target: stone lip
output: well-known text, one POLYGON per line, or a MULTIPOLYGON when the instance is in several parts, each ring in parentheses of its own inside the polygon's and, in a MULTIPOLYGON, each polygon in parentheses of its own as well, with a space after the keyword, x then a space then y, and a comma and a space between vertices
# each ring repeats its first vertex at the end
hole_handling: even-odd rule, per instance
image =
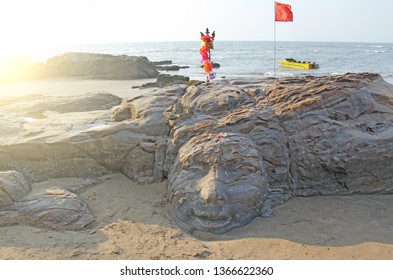
POLYGON ((177 220, 199 230, 220 233, 245 224, 258 216, 270 216, 273 208, 295 196, 374 194, 393 194, 393 85, 387 83, 376 73, 348 73, 344 75, 292 77, 278 79, 266 78, 237 78, 217 80, 211 83, 185 84, 142 89, 132 98, 119 100, 109 93, 101 93, 98 99, 91 95, 74 97, 70 103, 54 98, 9 101, 1 104, 0 123, 6 124, 0 128, 0 170, 16 170, 25 176, 26 180, 36 182, 58 177, 98 177, 111 172, 120 172, 138 183, 153 183, 168 179, 168 206, 177 220), (89 104, 84 111, 78 110, 76 104, 89 104), (100 100, 108 100, 106 107, 100 100), (18 108, 17 115, 12 108, 18 108))

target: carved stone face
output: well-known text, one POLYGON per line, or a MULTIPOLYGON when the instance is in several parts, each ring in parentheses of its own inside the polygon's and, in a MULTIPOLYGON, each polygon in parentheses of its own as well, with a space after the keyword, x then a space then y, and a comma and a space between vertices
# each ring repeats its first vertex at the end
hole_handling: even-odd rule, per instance
POLYGON ((261 157, 257 148, 250 138, 243 135, 223 135, 222 139, 214 135, 201 135, 194 137, 181 147, 170 178, 169 191, 172 209, 175 216, 183 222, 189 224, 202 231, 218 233, 225 232, 235 227, 241 226, 249 222, 260 213, 261 206, 267 195, 267 187, 261 157))

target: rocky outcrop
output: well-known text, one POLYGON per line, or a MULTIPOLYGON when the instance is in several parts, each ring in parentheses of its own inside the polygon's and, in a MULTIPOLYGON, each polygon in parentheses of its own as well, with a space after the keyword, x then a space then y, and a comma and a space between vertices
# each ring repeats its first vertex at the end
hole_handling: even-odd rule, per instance
POLYGON ((27 180, 23 176, 23 175, 16 171, 12 170, 6 171, 0 171, 0 209, 7 206, 12 205, 14 202, 19 200, 25 196, 29 193, 31 189, 30 185, 27 180))
MULTIPOLYGON (((61 110, 62 106, 34 106, 34 100, 31 104, 10 102, 1 104, 5 109, 0 121, 9 125, 1 127, 0 154, 0 170, 17 170, 30 181, 40 181, 48 178, 76 176, 81 177, 98 176, 111 172, 121 172, 133 180, 142 183, 158 182, 167 178, 169 207, 172 217, 179 222, 203 231, 220 233, 245 224, 258 216, 269 216, 274 207, 295 196, 374 194, 393 194, 393 87, 376 74, 364 73, 353 74, 322 77, 293 77, 278 79, 221 79, 208 84, 186 85, 173 85, 168 87, 143 89, 139 95, 120 102, 108 94, 101 93, 100 99, 112 101, 104 109, 102 104, 87 112, 80 112, 73 109, 61 110), (18 106, 18 112, 11 121, 11 108, 18 106)), ((9 200, 3 207, 10 210, 16 202, 9 200)), ((55 98, 45 100, 48 104, 57 102, 55 98)), ((84 105, 84 99, 93 96, 86 96, 77 101, 84 105)))
POLYGON ((20 172, 10 171, 0 172, 0 226, 9 225, 22 224, 53 229, 80 230, 94 221, 94 217, 87 205, 77 194, 64 190, 54 188, 48 189, 43 193, 38 193, 30 194, 31 188, 30 184, 20 172))
POLYGON ((13 116, 29 117, 34 118, 46 118, 50 112, 61 113, 59 114, 74 112, 86 112, 107 110, 121 104, 122 100, 120 97, 106 92, 93 92, 78 96, 60 96, 52 97, 54 96, 33 95, 16 99, 18 100, 0 102, 3 114, 7 113, 13 116))
POLYGON ((179 121, 172 129, 172 140, 167 149, 173 153, 167 157, 171 168, 169 174, 169 194, 172 212, 175 219, 201 230, 219 233, 244 224, 254 217, 269 215, 273 207, 295 196, 368 194, 372 193, 393 194, 393 129, 391 125, 393 116, 393 86, 384 82, 379 75, 365 73, 325 77, 282 78, 274 82, 267 81, 252 85, 233 81, 218 81, 209 86, 189 87, 181 102, 184 110, 195 113, 193 118, 179 121), (261 199, 257 202, 247 195, 251 186, 255 196, 261 199), (255 165, 258 158, 255 153, 259 154, 260 166, 255 165))
POLYGON ((165 61, 161 61, 153 62, 156 67, 157 70, 162 71, 178 71, 181 69, 186 69, 191 67, 187 66, 172 65, 172 61, 170 60, 163 60, 165 61))
POLYGON ((51 189, 47 189, 45 192, 27 196, 10 207, 4 209, 0 209, 0 225, 10 225, 21 224, 59 230, 81 230, 94 221, 94 215, 83 200, 77 194, 67 191, 53 188, 51 189))
MULTIPOLYGON (((121 80, 138 79, 155 78, 158 74, 156 66, 145 57, 141 56, 132 56, 122 55, 118 56, 106 54, 70 52, 48 59, 45 63, 38 63, 18 65, 18 71, 13 78, 18 80, 33 79, 56 77, 79 77, 83 79, 108 79, 121 80)), ((2 81, 0 77, 0 82, 2 81)))
POLYGON ((389 175, 393 170, 392 113, 393 87, 389 84, 383 82, 378 74, 348 74, 346 75, 326 78, 290 78, 282 79, 266 90, 266 98, 263 105, 273 107, 285 132, 289 152, 292 196, 301 196, 347 194, 393 193, 393 178, 389 175))
MULTIPOLYGON (((97 106, 90 104, 88 108, 96 108, 92 111, 78 112, 70 107, 66 112, 53 111, 57 108, 66 110, 58 104, 58 97, 47 97, 43 100, 33 98, 28 102, 21 101, 5 105, 4 115, 0 119, 7 123, 14 123, 14 126, 3 128, 0 146, 0 170, 17 170, 34 182, 42 181, 49 178, 68 177, 80 177, 99 176, 112 172, 121 172, 136 181, 144 183, 163 180, 166 145, 166 138, 169 133, 169 128, 163 116, 165 109, 173 104, 184 91, 184 87, 174 86, 161 91, 152 90, 151 93, 145 92, 128 100, 119 105, 118 99, 113 102, 107 102, 106 106, 115 105, 110 109, 102 109, 102 105, 98 101, 97 106), (130 119, 124 118, 120 123, 118 115, 121 110, 129 112, 130 119), (14 108, 18 108, 16 116, 9 108, 14 108)), ((70 102, 75 98, 75 104, 85 104, 87 100, 92 102, 92 95, 88 94, 83 96, 70 98, 70 102)), ((112 100, 112 94, 98 93, 97 100, 112 100)))
POLYGON ((160 74, 159 74, 157 78, 156 82, 152 82, 144 84, 140 86, 135 86, 132 88, 142 88, 161 87, 159 88, 165 87, 182 84, 189 84, 190 80, 190 78, 185 76, 178 75, 160 74))

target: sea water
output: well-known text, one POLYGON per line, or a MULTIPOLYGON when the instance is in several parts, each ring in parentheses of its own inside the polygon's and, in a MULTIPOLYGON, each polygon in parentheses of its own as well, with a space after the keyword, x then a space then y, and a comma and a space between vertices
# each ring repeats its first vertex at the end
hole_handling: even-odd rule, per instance
MULTIPOLYGON (((211 52, 212 61, 220 64, 220 68, 214 70, 218 77, 260 77, 273 76, 277 77, 303 75, 328 75, 352 72, 372 72, 379 73, 386 80, 393 84, 393 43, 374 43, 306 42, 283 42, 245 41, 223 41, 215 40, 214 48, 211 52), (277 60, 291 58, 302 61, 316 62, 321 68, 312 70, 305 70, 282 68, 277 60)), ((174 65, 190 67, 169 73, 183 75, 198 79, 204 79, 204 73, 200 66, 201 57, 199 52, 200 42, 196 41, 190 42, 148 42, 144 43, 138 42, 71 46, 59 48, 50 54, 58 54, 69 51, 75 51, 104 53, 116 55, 145 56, 151 61, 171 60, 174 65)))

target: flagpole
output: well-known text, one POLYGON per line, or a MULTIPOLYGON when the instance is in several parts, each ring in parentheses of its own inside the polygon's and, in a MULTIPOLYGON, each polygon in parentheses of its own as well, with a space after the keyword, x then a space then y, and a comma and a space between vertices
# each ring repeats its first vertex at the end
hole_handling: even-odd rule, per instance
POLYGON ((275 77, 275 69, 276 53, 276 19, 275 21, 276 17, 276 2, 274 2, 274 62, 273 60, 274 70, 273 77, 275 77))

